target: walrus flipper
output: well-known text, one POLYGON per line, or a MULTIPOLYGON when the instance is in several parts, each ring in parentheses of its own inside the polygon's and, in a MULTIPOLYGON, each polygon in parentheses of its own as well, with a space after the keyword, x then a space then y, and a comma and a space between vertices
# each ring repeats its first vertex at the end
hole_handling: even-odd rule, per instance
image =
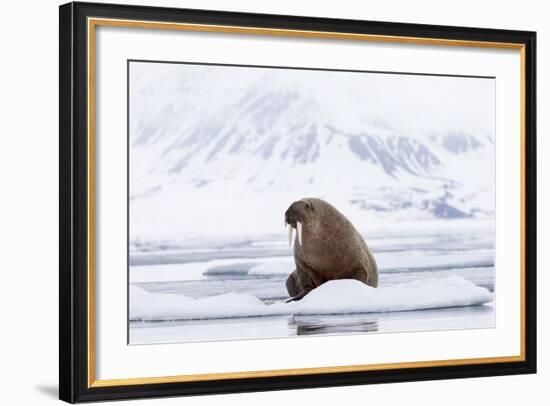
POLYGON ((309 293, 312 289, 304 289, 298 294, 286 300, 285 303, 290 303, 288 302, 296 301, 300 300, 309 293))
POLYGON ((294 270, 289 276, 286 281, 286 286, 288 294, 292 297, 297 295, 300 291, 300 289, 297 285, 297 270, 294 270))
POLYGON ((296 269, 288 277, 286 282, 286 286, 288 293, 290 297, 286 302, 295 301, 299 300, 304 297, 308 293, 316 287, 313 282, 309 276, 304 272, 296 269))

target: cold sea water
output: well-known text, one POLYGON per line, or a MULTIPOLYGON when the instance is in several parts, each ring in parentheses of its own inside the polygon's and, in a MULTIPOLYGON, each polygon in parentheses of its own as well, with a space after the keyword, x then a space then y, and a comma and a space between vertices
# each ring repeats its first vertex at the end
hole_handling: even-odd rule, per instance
POLYGON ((455 232, 414 231, 368 236, 367 241, 379 266, 379 287, 374 289, 352 281, 338 281, 321 286, 299 302, 284 304, 288 296, 285 285, 286 278, 294 269, 292 254, 283 236, 277 235, 238 240, 195 240, 189 244, 132 242, 128 274, 129 286, 129 344, 138 344, 287 337, 329 334, 364 334, 461 329, 493 328, 495 324, 494 236, 492 232, 478 230, 455 232))

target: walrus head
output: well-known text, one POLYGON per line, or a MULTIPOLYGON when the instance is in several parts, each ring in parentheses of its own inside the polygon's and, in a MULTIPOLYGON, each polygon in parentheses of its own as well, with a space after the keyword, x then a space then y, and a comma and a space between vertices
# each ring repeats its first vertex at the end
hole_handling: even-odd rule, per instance
POLYGON ((298 242, 301 246, 303 244, 302 231, 304 224, 307 224, 309 218, 311 214, 314 209, 312 200, 307 199, 302 199, 291 204, 285 213, 285 223, 288 227, 289 239, 289 247, 292 243, 293 230, 296 229, 298 242))

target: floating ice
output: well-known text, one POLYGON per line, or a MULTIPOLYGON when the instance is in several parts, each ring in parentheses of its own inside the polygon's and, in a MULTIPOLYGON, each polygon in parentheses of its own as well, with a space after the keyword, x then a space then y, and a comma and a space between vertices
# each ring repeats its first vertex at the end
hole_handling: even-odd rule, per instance
POLYGON ((265 304, 253 295, 230 293, 198 299, 176 294, 153 294, 135 286, 130 287, 130 319, 146 321, 163 320, 182 320, 251 317, 281 315, 336 314, 391 312, 480 305, 493 301, 493 293, 459 276, 451 276, 444 278, 434 278, 375 289, 355 280, 336 280, 327 282, 311 292, 299 302, 265 304))
POLYGON ((375 289, 355 280, 341 280, 329 281, 311 292, 300 302, 296 314, 327 314, 391 312, 467 306, 484 304, 493 300, 492 293, 459 276, 450 276, 445 278, 418 280, 389 287, 375 289))
POLYGON ((264 263, 253 266, 248 270, 248 275, 260 275, 264 276, 281 275, 285 276, 290 274, 296 267, 293 259, 287 259, 289 260, 277 262, 264 263))

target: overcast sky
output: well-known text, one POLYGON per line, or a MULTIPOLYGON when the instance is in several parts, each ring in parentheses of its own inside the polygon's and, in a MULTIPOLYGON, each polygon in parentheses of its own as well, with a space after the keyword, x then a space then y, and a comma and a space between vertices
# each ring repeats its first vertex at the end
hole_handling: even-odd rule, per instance
POLYGON ((342 116, 351 119, 358 117, 371 122, 381 121, 402 133, 418 136, 428 136, 436 132, 462 130, 494 137, 495 103, 495 80, 491 78, 481 78, 328 71, 197 65, 165 63, 141 63, 132 63, 132 88, 137 89, 155 89, 154 96, 149 92, 142 93, 145 110, 160 108, 163 103, 172 103, 176 99, 196 106, 201 103, 213 108, 216 104, 233 102, 234 98, 253 93, 250 89, 287 89, 298 90, 301 95, 322 102, 325 111, 338 111, 342 116))

